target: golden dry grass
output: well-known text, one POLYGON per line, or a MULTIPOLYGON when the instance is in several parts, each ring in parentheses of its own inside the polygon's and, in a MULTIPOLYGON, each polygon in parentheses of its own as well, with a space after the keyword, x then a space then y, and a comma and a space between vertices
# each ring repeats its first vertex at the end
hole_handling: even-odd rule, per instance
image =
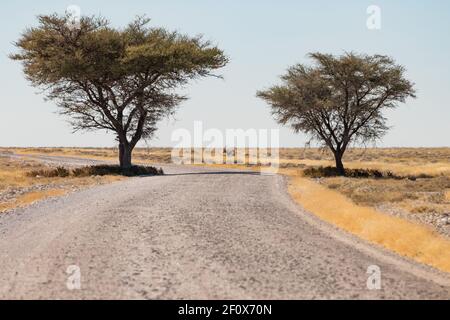
POLYGON ((346 231, 356 235, 361 238, 382 246, 399 254, 408 257, 425 264, 430 265, 446 272, 450 272, 450 241, 427 227, 381 213, 370 207, 357 205, 348 198, 336 191, 330 189, 302 176, 301 172, 294 170, 287 170, 283 172, 290 177, 289 191, 294 200, 306 209, 319 217, 323 220, 333 224, 346 231))
POLYGON ((53 197, 61 196, 67 193, 69 191, 62 189, 51 189, 49 190, 37 191, 26 193, 18 197, 11 201, 5 202, 0 202, 0 212, 16 208, 23 207, 46 198, 53 197))
MULTIPOLYGON (((321 219, 363 239, 403 256, 433 267, 445 272, 450 272, 450 240, 438 234, 429 227, 380 212, 371 207, 357 204, 343 194, 330 189, 314 180, 304 177, 302 169, 283 168, 278 171, 272 170, 288 177, 289 181, 288 191, 293 199, 301 206, 321 219)), ((249 169, 246 165, 229 165, 208 165, 215 167, 249 169)), ((259 171, 262 167, 251 167, 251 169, 259 171)))
MULTIPOLYGON (((447 184, 450 173, 450 148, 420 149, 405 148, 403 149, 351 149, 346 156, 345 163, 348 168, 378 169, 384 171, 388 170, 400 175, 416 175, 423 174, 434 175, 433 179, 416 181, 384 179, 380 180, 336 178, 321 179, 321 183, 314 180, 303 177, 301 168, 322 165, 333 165, 331 155, 318 149, 280 149, 280 173, 288 176, 290 181, 289 191, 295 201, 312 213, 324 220, 361 238, 418 261, 450 273, 450 241, 436 233, 428 227, 382 213, 373 208, 381 201, 403 203, 405 207, 410 206, 412 211, 417 205, 403 200, 418 200, 411 193, 421 194, 423 202, 430 204, 424 193, 438 193, 437 199, 444 205, 450 201, 450 191, 447 184)), ((24 154, 45 154, 115 160, 117 156, 117 149, 93 149, 61 148, 59 149, 16 149, 12 151, 24 154)), ((170 162, 171 149, 136 149, 134 156, 137 163, 170 162)), ((241 165, 214 165, 218 167, 239 168, 249 168, 241 165)), ((23 177, 16 177, 12 174, 14 183, 23 183, 23 177)), ((439 210, 445 211, 445 207, 440 206, 439 210)), ((262 168, 254 167, 255 171, 262 168)))
MULTIPOLYGON (((414 181, 407 179, 381 179, 327 178, 319 179, 320 183, 343 194, 358 204, 378 208, 382 205, 386 205, 393 209, 412 214, 421 213, 436 213, 441 214, 450 213, 450 201, 448 197, 450 190, 450 148, 387 148, 383 149, 350 149, 347 153, 345 159, 346 167, 352 169, 375 169, 384 172, 390 171, 398 176, 416 176, 427 175, 432 177, 428 179, 418 179, 414 181)), ((317 149, 286 149, 279 149, 280 158, 279 163, 281 168, 305 168, 321 166, 334 166, 333 157, 328 151, 317 149)))
MULTIPOLYGON (((448 181, 450 181, 450 148, 355 148, 347 151, 344 162, 347 168, 356 169, 375 169, 383 171, 389 171, 401 176, 426 174, 436 177, 429 180, 413 181, 396 181, 387 179, 376 181, 369 179, 328 178, 320 180, 323 184, 344 194, 357 203, 375 207, 381 204, 387 204, 410 213, 434 212, 439 213, 450 213, 450 202, 446 200, 449 190, 448 181)), ((280 148, 279 153, 279 164, 281 168, 305 168, 319 166, 333 166, 333 156, 328 150, 313 148, 280 148)), ((118 151, 114 148, 29 148, 25 149, 8 149, 14 152, 27 155, 38 154, 79 157, 103 160, 117 161, 118 151)), ((171 148, 138 148, 134 150, 133 159, 136 164, 167 163, 171 162, 171 148)), ((250 150, 246 150, 247 161, 250 150)), ((264 163, 267 159, 260 159, 264 163)))
POLYGON ((401 209, 408 213, 450 213, 450 201, 446 195, 450 187, 450 176, 444 175, 440 175, 431 178, 419 179, 413 181, 408 179, 357 179, 342 177, 323 178, 318 181, 329 188, 340 192, 358 204, 376 207, 385 204, 401 209))
MULTIPOLYGON (((117 148, 9 148, 5 149, 2 149, 22 155, 47 155, 84 158, 97 160, 114 161, 118 161, 118 152, 117 148)), ((154 148, 150 149, 142 148, 136 148, 133 153, 133 159, 136 164, 151 163, 171 163, 171 149, 167 148, 154 148)))
MULTIPOLYGON (((416 175, 421 173, 433 175, 446 174, 450 174, 450 148, 369 148, 367 149, 356 148, 347 150, 344 160, 345 164, 349 168, 353 168, 376 169, 386 171, 390 171, 403 175, 412 174, 416 175)), ((314 148, 280 148, 279 153, 280 157, 279 162, 280 166, 284 167, 301 166, 329 166, 334 164, 332 155, 326 150, 314 148)), ((69 156, 82 157, 101 160, 111 160, 116 161, 118 157, 118 148, 11 148, 6 150, 12 151, 21 154, 44 154, 62 156, 69 156)), ((136 148, 133 154, 133 158, 136 163, 167 163, 171 162, 171 155, 172 149, 168 148, 136 148)))
MULTIPOLYGON (((344 162, 347 168, 354 169, 375 169, 385 171, 391 171, 400 175, 409 175, 428 174, 433 175, 446 174, 450 174, 450 148, 372 148, 364 149, 354 148, 347 151, 344 158, 344 162)), ((315 149, 300 149, 280 149, 280 164, 283 166, 293 166, 297 165, 312 166, 334 166, 333 157, 331 153, 325 150, 315 149)))
POLYGON ((60 177, 50 178, 29 176, 28 173, 35 170, 47 169, 48 167, 37 161, 27 160, 16 160, 4 157, 0 157, 0 212, 29 204, 45 198, 61 195, 74 188, 81 188, 96 184, 108 183, 122 179, 123 177, 114 176, 94 177, 81 177, 83 178, 67 177, 64 178, 60 177), (11 189, 15 190, 18 196, 6 200, 2 199, 1 195, 11 189), (32 190, 36 186, 48 187, 48 189, 40 190, 32 190), (54 188, 51 186, 58 186, 54 188))
POLYGON ((20 161, 12 160, 8 158, 0 157, 0 191, 1 191, 9 187, 25 187, 30 186, 39 182, 41 184, 45 184, 51 182, 47 179, 41 179, 37 180, 36 178, 29 177, 26 173, 36 169, 44 168, 43 164, 33 161, 20 161))

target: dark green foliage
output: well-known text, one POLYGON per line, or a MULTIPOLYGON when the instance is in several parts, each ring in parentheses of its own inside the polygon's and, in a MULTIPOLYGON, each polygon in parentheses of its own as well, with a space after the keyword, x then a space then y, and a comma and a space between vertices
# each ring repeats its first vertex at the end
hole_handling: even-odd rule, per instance
POLYGON ((70 23, 71 17, 54 14, 39 16, 39 23, 37 27, 27 29, 15 44, 19 52, 10 56, 13 59, 22 62, 25 75, 33 85, 44 90, 48 98, 56 102, 62 115, 67 116, 75 131, 80 130, 106 130, 115 133, 120 149, 119 156, 121 167, 128 168, 132 165, 131 158, 132 152, 139 140, 151 138, 156 130, 158 121, 173 114, 180 103, 187 98, 180 94, 178 89, 193 80, 212 75, 214 71, 226 65, 228 61, 222 50, 199 37, 191 37, 162 28, 148 27, 149 19, 138 18, 125 28, 113 28, 105 18, 82 17, 78 28, 74 28, 70 23))
POLYGON ((117 175, 132 176, 158 175, 164 175, 162 168, 158 169, 154 167, 148 166, 133 166, 127 169, 123 169, 119 166, 109 165, 98 165, 96 166, 91 166, 79 168, 72 170, 72 175, 76 177, 93 176, 117 175))
POLYGON ((369 55, 349 53, 337 57, 329 54, 314 53, 309 55, 316 64, 309 66, 299 64, 292 67, 281 78, 282 84, 257 93, 257 96, 265 100, 271 106, 273 115, 280 124, 291 126, 297 132, 304 132, 330 149, 335 157, 336 165, 340 175, 344 175, 343 155, 351 143, 364 143, 375 141, 383 136, 388 129, 383 111, 397 107, 399 103, 405 102, 408 97, 415 97, 414 84, 405 78, 405 68, 396 64, 392 58, 380 55, 369 55))
MULTIPOLYGON (((422 174, 415 176, 414 175, 402 176, 397 175, 390 171, 383 171, 372 169, 345 169, 345 176, 352 178, 363 178, 386 179, 407 179, 412 180, 433 178, 431 175, 422 174)), ((336 167, 313 167, 303 170, 305 176, 313 178, 331 177, 342 176, 342 175, 336 167)))
POLYGON ((148 166, 133 166, 129 168, 121 168, 120 166, 110 165, 98 165, 94 166, 88 166, 69 170, 63 167, 53 168, 55 169, 38 170, 27 173, 28 176, 33 177, 44 177, 48 178, 61 177, 78 177, 101 176, 112 175, 135 176, 160 175, 164 175, 162 168, 158 169, 154 167, 148 166))
POLYGON ((36 176, 43 177, 51 178, 58 177, 67 177, 70 175, 70 171, 67 169, 63 167, 58 167, 53 169, 49 169, 35 170, 28 173, 27 174, 28 176, 33 177, 38 177, 36 176))

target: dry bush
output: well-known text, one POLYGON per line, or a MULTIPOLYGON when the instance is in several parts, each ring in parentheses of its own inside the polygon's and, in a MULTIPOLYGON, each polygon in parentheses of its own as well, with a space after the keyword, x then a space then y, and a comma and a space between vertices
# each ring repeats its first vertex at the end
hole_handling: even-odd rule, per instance
POLYGON ((48 169, 34 170, 27 173, 28 177, 44 177, 48 178, 61 177, 80 177, 99 176, 114 175, 133 176, 156 175, 162 175, 164 174, 163 170, 148 166, 134 166, 128 169, 123 170, 120 166, 108 165, 98 165, 94 166, 89 166, 72 169, 70 170, 63 167, 60 167, 52 169, 48 169))
POLYGON ((40 170, 45 169, 45 166, 39 163, 31 161, 13 160, 7 157, 0 157, 0 193, 4 190, 9 188, 20 187, 28 186, 33 183, 34 178, 29 177, 26 173, 33 170, 40 170))
MULTIPOLYGON (((396 177, 390 172, 385 173, 378 170, 368 169, 346 169, 346 176, 356 178, 385 178, 387 177, 391 178, 396 177)), ((330 177, 334 177, 339 176, 338 170, 334 167, 312 167, 304 170, 304 175, 308 177, 315 178, 330 177)))
POLYGON ((133 166, 129 169, 123 169, 119 166, 109 165, 99 165, 95 166, 91 166, 73 169, 70 173, 75 177, 97 176, 114 175, 135 176, 154 175, 164 175, 162 168, 158 169, 154 167, 146 166, 133 166))
MULTIPOLYGON (((404 175, 406 176, 397 175, 390 171, 382 171, 374 169, 345 169, 345 177, 356 178, 393 179, 408 179, 414 181, 418 179, 430 179, 434 177, 426 174, 412 175, 404 175)), ((334 177, 339 176, 338 170, 334 167, 324 167, 312 167, 304 169, 304 175, 308 177, 315 178, 330 177, 334 177)))
POLYGON ((56 167, 58 168, 50 169, 45 169, 35 170, 28 172, 27 171, 27 176, 32 177, 43 177, 50 178, 59 177, 63 177, 61 178, 67 177, 70 175, 70 171, 67 169, 63 167, 56 167))

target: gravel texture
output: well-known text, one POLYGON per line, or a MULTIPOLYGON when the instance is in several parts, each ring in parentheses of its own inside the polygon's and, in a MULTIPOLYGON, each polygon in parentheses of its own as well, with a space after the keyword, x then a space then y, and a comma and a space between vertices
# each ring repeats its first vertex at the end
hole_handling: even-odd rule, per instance
POLYGON ((367 244, 337 230, 303 211, 287 196, 285 179, 277 175, 261 175, 249 172, 188 167, 163 166, 166 176, 135 178, 87 189, 58 198, 49 199, 0 217, 0 298, 5 299, 300 299, 449 299, 450 280, 446 275, 367 244), (367 267, 377 265, 381 268, 382 290, 367 290, 367 267), (79 266, 81 273, 81 290, 68 290, 66 269, 72 265, 79 266))
POLYGON ((432 212, 416 213, 410 213, 403 210, 387 204, 376 206, 379 211, 384 213, 414 222, 426 225, 434 230, 443 236, 450 238, 450 213, 436 213, 432 212))

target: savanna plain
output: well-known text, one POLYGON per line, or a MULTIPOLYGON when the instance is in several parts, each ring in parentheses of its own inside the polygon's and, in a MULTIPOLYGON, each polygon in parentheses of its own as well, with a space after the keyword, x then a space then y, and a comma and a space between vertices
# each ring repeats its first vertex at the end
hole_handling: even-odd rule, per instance
MULTIPOLYGON (((279 152, 278 173, 288 177, 290 196, 309 212, 330 223, 363 239, 425 264, 450 272, 450 148, 355 148, 348 151, 344 160, 347 168, 352 174, 342 178, 326 171, 333 165, 333 157, 326 150, 313 148, 281 148, 279 152)), ((117 174, 83 170, 44 161, 45 156, 55 157, 89 159, 111 163, 116 163, 118 150, 114 148, 0 148, 0 213, 5 214, 16 208, 29 205, 44 198, 61 196, 94 185, 103 184, 127 178, 117 174)), ((140 148, 134 151, 135 163, 145 165, 167 164, 172 162, 172 148, 140 148)), ((260 164, 229 164, 224 166, 252 170, 266 166, 263 160, 260 164)), ((225 165, 208 165, 219 167, 225 165)))

